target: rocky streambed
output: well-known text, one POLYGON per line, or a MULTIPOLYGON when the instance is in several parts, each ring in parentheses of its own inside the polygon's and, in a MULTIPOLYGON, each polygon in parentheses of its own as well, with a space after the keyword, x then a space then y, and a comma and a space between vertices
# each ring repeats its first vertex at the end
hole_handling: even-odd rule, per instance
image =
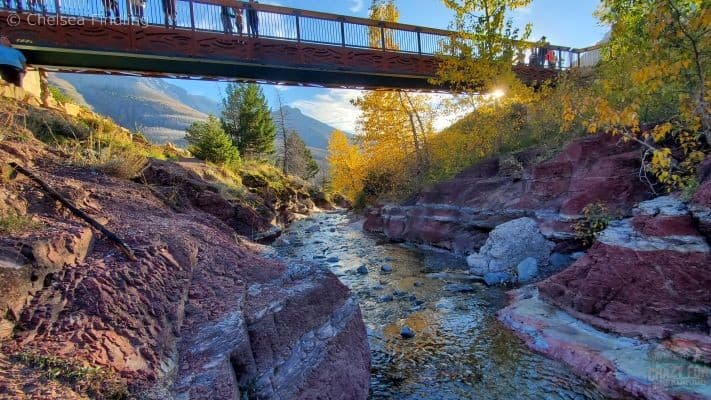
POLYGON ((372 359, 371 382, 371 399, 604 399, 604 395, 563 365, 531 351, 497 320, 496 312, 506 305, 506 288, 487 287, 475 281, 466 273, 467 265, 463 259, 439 251, 425 251, 415 247, 384 242, 362 231, 361 225, 342 213, 321 213, 292 224, 274 247, 278 255, 326 264, 352 291, 360 306, 367 329, 372 359))

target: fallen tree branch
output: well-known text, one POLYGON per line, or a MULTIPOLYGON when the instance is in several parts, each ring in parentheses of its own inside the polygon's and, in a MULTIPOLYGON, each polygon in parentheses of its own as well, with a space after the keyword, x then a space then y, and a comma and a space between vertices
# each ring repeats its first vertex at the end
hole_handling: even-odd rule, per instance
POLYGON ((116 244, 130 261, 138 261, 134 253, 117 235, 110 231, 103 225, 79 209, 67 199, 60 194, 38 177, 23 167, 14 162, 10 162, 9 165, 16 171, 26 176, 36 183, 53 198, 58 201, 68 209, 75 215, 82 219, 99 231, 107 238, 116 244))

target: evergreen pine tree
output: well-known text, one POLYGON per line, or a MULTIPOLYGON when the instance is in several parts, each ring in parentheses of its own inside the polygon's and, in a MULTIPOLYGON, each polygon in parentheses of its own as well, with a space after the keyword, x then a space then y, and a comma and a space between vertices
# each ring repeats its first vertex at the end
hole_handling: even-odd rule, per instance
POLYGON ((206 121, 197 121, 192 123, 187 129, 186 139, 189 144, 189 151, 198 158, 220 164, 233 164, 239 162, 240 159, 238 151, 222 128, 216 117, 210 115, 206 121))
POLYGON ((273 155, 275 151, 274 141, 276 134, 276 127, 274 123, 265 97, 260 86, 252 83, 247 84, 233 83, 228 86, 227 95, 223 102, 223 109, 221 119, 222 126, 242 155, 251 158, 264 158, 273 155))

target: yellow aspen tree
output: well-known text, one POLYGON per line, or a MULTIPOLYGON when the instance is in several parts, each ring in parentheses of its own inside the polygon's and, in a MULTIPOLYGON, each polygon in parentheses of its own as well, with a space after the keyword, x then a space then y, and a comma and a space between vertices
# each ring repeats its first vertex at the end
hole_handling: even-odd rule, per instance
POLYGON ((348 137, 342 132, 335 129, 332 133, 328 143, 328 150, 327 161, 328 163, 332 190, 342 194, 351 200, 355 199, 362 189, 362 186, 365 175, 364 162, 357 145, 350 143, 348 137))

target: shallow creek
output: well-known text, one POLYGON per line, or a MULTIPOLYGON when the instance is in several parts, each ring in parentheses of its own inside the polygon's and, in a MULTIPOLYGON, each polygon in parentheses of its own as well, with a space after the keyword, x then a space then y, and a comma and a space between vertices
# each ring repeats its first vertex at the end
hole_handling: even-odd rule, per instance
POLYGON ((359 224, 342 213, 321 213, 293 223, 274 247, 282 255, 326 264, 352 291, 360 303, 368 333, 372 356, 371 399, 605 399, 591 385, 577 377, 564 366, 531 352, 495 319, 495 312, 505 305, 505 289, 489 288, 467 279, 464 260, 434 251, 424 251, 410 246, 387 243, 362 231, 359 224), (406 325, 416 334, 413 338, 405 339, 401 336, 401 328, 406 325), (384 266, 392 267, 392 272, 386 273, 380 270, 384 266))

